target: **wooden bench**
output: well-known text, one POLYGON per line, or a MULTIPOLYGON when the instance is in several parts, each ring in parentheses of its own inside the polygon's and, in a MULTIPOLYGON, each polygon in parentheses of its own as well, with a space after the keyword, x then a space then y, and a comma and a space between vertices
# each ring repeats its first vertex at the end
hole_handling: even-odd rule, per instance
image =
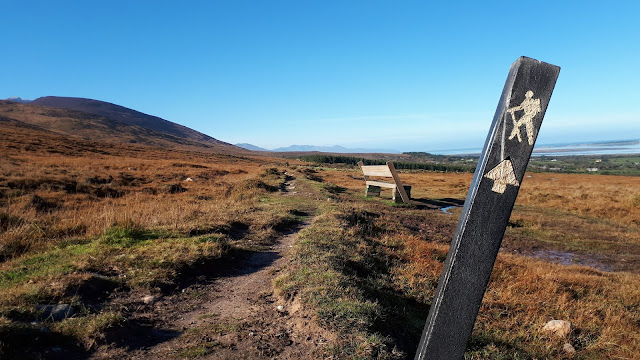
POLYGON ((358 164, 363 173, 366 185, 366 191, 365 196, 380 196, 381 188, 388 188, 392 189, 393 195, 393 200, 398 203, 400 198, 404 203, 410 203, 410 198, 411 186, 403 185, 399 178, 391 161, 387 162, 386 165, 371 165, 365 166, 361 160, 358 164), (385 177, 393 179, 393 183, 375 180, 371 180, 370 177, 385 177))

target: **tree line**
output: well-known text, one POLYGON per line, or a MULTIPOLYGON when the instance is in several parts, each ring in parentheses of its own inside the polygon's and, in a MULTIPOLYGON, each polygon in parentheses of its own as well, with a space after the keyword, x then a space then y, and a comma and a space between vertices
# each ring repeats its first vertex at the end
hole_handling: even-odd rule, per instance
MULTIPOLYGON (((352 157, 335 155, 317 155, 304 155, 299 157, 300 160, 310 162, 322 164, 338 164, 357 165, 360 160, 366 165, 385 165, 387 161, 352 157)), ((446 172, 473 172, 475 167, 457 165, 428 163, 406 162, 394 162, 393 162, 395 169, 417 170, 422 170, 446 172)))

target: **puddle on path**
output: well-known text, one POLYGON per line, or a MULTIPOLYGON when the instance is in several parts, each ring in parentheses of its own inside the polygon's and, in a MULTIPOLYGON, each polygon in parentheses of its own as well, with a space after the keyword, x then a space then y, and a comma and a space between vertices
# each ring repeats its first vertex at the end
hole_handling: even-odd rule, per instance
POLYGON ((448 211, 454 208, 458 207, 460 206, 455 205, 453 206, 448 206, 440 208, 440 212, 441 211, 446 214, 451 215, 453 215, 453 213, 448 211))
POLYGON ((536 250, 531 256, 535 258, 552 262, 564 265, 580 265, 592 267, 598 270, 609 272, 613 271, 612 267, 601 262, 601 260, 588 255, 552 250, 536 250))

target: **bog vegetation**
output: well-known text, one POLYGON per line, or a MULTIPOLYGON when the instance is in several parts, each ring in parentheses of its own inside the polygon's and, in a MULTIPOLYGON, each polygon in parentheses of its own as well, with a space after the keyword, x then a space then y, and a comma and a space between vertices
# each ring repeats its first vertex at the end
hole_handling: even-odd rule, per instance
MULTIPOLYGON (((312 224, 297 235, 288 266, 275 278, 274 285, 283 300, 300 302, 319 326, 337 335, 308 355, 312 358, 373 359, 401 359, 413 356, 472 175, 451 168, 401 172, 403 182, 413 186, 414 205, 395 205, 383 191, 383 198, 365 198, 362 176, 346 157, 333 159, 342 166, 317 168, 307 162, 137 147, 133 145, 114 146, 80 140, 6 125, 1 133, 0 156, 0 358, 47 358, 60 349, 74 356, 88 356, 106 344, 128 351, 122 329, 138 326, 142 294, 159 296, 180 292, 199 278, 215 278, 222 264, 233 263, 238 253, 262 251, 305 216, 314 217, 312 224), (311 189, 307 199, 281 195, 288 173, 311 189), (46 317, 37 305, 70 304, 75 313, 60 322, 46 317), (444 206, 454 206, 452 216, 439 209, 444 206)), ((524 182, 465 357, 470 359, 561 358, 570 356, 561 349, 568 342, 576 349, 574 359, 635 358, 640 350, 640 185, 636 177, 543 173, 530 173, 524 182), (572 321, 572 333, 559 339, 541 330, 552 318, 572 321)), ((215 356, 217 343, 211 340, 221 329, 210 329, 210 333, 190 338, 189 347, 177 357, 215 356)), ((241 323, 223 328, 225 332, 244 331, 241 323)), ((176 329, 182 336, 189 336, 188 330, 176 329)))

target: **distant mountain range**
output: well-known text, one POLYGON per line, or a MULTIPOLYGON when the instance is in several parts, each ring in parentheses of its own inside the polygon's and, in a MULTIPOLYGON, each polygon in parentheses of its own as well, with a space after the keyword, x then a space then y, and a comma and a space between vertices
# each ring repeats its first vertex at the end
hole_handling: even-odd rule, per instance
POLYGON ((37 126, 58 133, 82 138, 86 140, 105 141, 115 143, 138 144, 167 148, 234 153, 246 153, 246 150, 216 139, 212 137, 189 128, 155 116, 146 114, 111 103, 91 99, 79 98, 46 96, 27 103, 13 100, 0 101, 0 114, 3 118, 37 126))
POLYGON ((256 151, 273 151, 263 148, 247 143, 239 143, 234 145, 243 148, 247 150, 256 151))
POLYGON ((400 153, 399 151, 391 149, 376 149, 354 148, 347 148, 339 145, 331 146, 298 145, 293 145, 286 147, 282 147, 270 150, 259 147, 251 144, 244 143, 234 144, 247 150, 258 151, 287 152, 317 152, 340 153, 400 153))
POLYGON ((31 102, 31 100, 21 99, 23 98, 17 97, 11 97, 6 99, 6 100, 16 102, 23 103, 27 103, 31 102))

